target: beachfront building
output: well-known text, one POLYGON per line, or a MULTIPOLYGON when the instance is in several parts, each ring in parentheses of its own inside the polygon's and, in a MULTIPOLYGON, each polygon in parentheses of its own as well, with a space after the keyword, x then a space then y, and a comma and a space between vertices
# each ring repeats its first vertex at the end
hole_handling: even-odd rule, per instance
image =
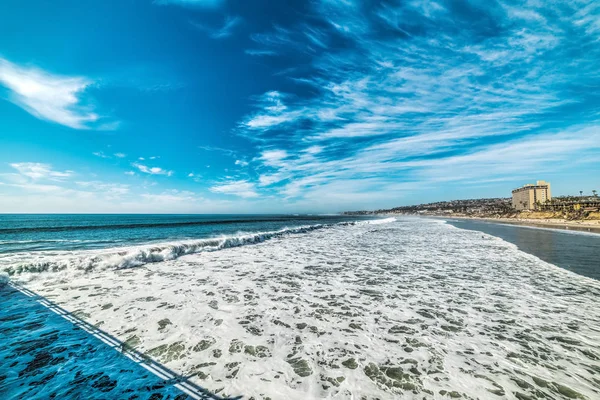
POLYGON ((517 210, 531 210, 536 209, 539 205, 544 204, 551 199, 551 194, 550 183, 541 180, 534 184, 527 184, 512 191, 512 207, 517 210))

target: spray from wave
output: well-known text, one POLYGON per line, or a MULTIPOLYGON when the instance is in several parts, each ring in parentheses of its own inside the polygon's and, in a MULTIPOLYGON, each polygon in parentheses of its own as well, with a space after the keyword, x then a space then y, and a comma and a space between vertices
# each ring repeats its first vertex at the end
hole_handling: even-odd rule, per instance
POLYGON ((377 220, 342 222, 334 224, 321 224, 287 228, 276 231, 252 233, 180 242, 141 246, 99 251, 87 251, 73 255, 74 253, 28 254, 26 262, 13 260, 8 267, 3 268, 8 275, 27 273, 56 272, 68 269, 84 271, 133 268, 152 263, 173 260, 185 255, 260 243, 270 239, 296 234, 306 233, 320 229, 343 226, 390 223, 396 220, 395 217, 377 220))

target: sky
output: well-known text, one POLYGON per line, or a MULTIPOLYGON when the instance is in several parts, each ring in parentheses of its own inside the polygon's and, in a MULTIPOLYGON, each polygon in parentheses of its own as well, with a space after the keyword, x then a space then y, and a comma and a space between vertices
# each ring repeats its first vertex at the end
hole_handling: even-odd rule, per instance
POLYGON ((593 0, 425 0, 421 1, 319 0, 290 1, 244 0, 3 0, 0 4, 0 212, 73 213, 320 213, 383 208, 443 200, 510 196, 511 189, 540 179, 551 181, 553 195, 587 193, 600 188, 600 2, 593 0))

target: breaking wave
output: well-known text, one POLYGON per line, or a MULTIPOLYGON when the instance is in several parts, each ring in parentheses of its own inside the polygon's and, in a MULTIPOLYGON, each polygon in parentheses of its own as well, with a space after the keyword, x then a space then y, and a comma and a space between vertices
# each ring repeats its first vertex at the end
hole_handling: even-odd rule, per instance
POLYGON ((388 218, 378 220, 343 222, 332 224, 320 224, 281 229, 276 231, 241 234, 234 236, 226 236, 173 243, 165 243, 98 251, 86 251, 79 253, 66 252, 61 254, 54 253, 30 253, 26 255, 26 261, 18 261, 13 258, 3 270, 10 275, 25 273, 56 272, 68 269, 91 271, 95 269, 122 269, 136 267, 151 263, 173 260, 185 255, 209 251, 215 251, 228 248, 260 243, 270 239, 296 234, 307 233, 315 230, 339 226, 346 226, 362 224, 377 224, 393 222, 396 218, 388 218))

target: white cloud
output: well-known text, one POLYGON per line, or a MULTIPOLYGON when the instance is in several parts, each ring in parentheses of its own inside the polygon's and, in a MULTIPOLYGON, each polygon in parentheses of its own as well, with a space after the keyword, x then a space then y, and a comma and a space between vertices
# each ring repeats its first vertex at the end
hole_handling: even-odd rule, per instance
POLYGON ((193 181, 198 183, 202 181, 201 176, 201 175, 192 172, 187 175, 187 177, 192 179, 193 181))
POLYGON ((31 192, 46 193, 61 193, 64 189, 63 187, 56 185, 41 184, 33 183, 24 183, 22 184, 9 184, 9 186, 16 187, 25 191, 31 192))
POLYGON ((269 91, 258 97, 256 106, 262 110, 248 117, 241 123, 241 127, 251 130, 256 130, 261 131, 279 127, 294 122, 303 117, 304 110, 300 109, 289 111, 283 100, 289 96, 278 91, 269 91))
POLYGON ((214 29, 203 24, 195 22, 191 22, 192 25, 199 30, 206 31, 211 38, 216 39, 224 39, 231 36, 233 33, 234 28, 242 23, 242 18, 238 16, 226 16, 222 26, 218 28, 214 29))
POLYGON ((235 165, 240 165, 238 166, 245 167, 249 165, 250 164, 246 161, 242 160, 236 160, 235 163, 235 165))
POLYGON ((135 174, 135 172, 133 171, 126 171, 125 174, 127 175, 134 176, 135 174))
POLYGON ((38 118, 77 129, 103 128, 93 123, 99 122, 100 116, 94 112, 91 105, 83 102, 82 96, 86 89, 93 83, 90 79, 82 77, 69 77, 54 75, 37 68, 19 66, 0 57, 0 84, 6 87, 11 91, 8 99, 38 118))
POLYGON ((126 154, 122 153, 115 153, 114 156, 118 158, 125 158, 126 156, 126 154))
POLYGON ((97 152, 93 152, 92 154, 98 157, 103 158, 110 158, 110 156, 105 154, 101 151, 97 152))
POLYGON ((238 181, 231 181, 213 186, 209 189, 214 193, 227 194, 238 196, 244 198, 249 198, 258 197, 256 190, 255 184, 244 180, 240 180, 238 181))
POLYGON ((236 157, 236 153, 234 150, 223 148, 211 146, 198 146, 198 148, 204 151, 211 152, 219 152, 231 157, 236 157))
POLYGON ((288 157, 287 151, 283 150, 269 150, 267 151, 263 151, 260 158, 263 161, 265 165, 273 167, 280 167, 286 164, 282 161, 288 157))
POLYGON ((311 66, 282 66, 291 82, 302 86, 297 95, 282 93, 277 86, 254 99, 256 108, 240 120, 237 133, 256 143, 263 152, 253 160, 259 175, 256 186, 288 197, 317 200, 347 194, 358 201, 366 199, 360 190, 391 197, 389 193, 402 193, 413 183, 461 182, 465 186, 484 179, 497 181, 520 175, 569 170, 569 159, 582 164, 599 156, 597 129, 599 115, 594 102, 584 95, 600 78, 596 61, 599 55, 597 22, 600 6, 583 6, 594 2, 586 0, 558 7, 552 2, 526 1, 517 8, 508 7, 503 0, 497 10, 477 7, 483 16, 496 20, 503 28, 491 35, 482 34, 483 26, 435 1, 390 2, 384 5, 345 0, 315 0, 316 12, 310 15, 319 23, 298 23, 250 36, 259 49, 284 54, 305 50, 311 66), (340 35, 352 46, 335 47, 334 37, 340 35), (573 55, 573 46, 590 49, 584 54, 573 55), (320 187, 337 192, 326 196, 320 187), (572 117, 575 106, 581 118, 572 117))
POLYGON ((324 146, 314 145, 303 150, 304 153, 311 154, 316 154, 320 153, 324 150, 324 146))
POLYGON ((158 203, 167 205, 171 206, 175 203, 189 203, 198 201, 203 199, 196 194, 196 193, 189 191, 170 190, 172 191, 166 191, 162 193, 156 194, 151 194, 147 193, 141 195, 141 197, 153 203, 158 203))
POLYGON ((15 169, 23 176, 36 180, 46 179, 51 180, 59 181, 64 179, 73 175, 73 171, 56 171, 52 170, 52 166, 48 164, 38 163, 25 162, 23 163, 13 163, 9 165, 15 169))
POLYGON ((78 181, 74 183, 78 184, 77 185, 86 189, 95 191, 102 192, 103 196, 118 197, 129 193, 130 189, 129 185, 116 183, 108 183, 100 181, 78 181))
POLYGON ((165 170, 159 167, 151 167, 137 163, 132 163, 132 166, 136 168, 141 172, 148 174, 155 175, 161 175, 172 176, 173 172, 174 171, 165 170))
POLYGON ((281 181, 285 179, 285 175, 281 173, 277 173, 273 174, 269 174, 261 175, 259 177, 259 186, 268 186, 281 181))

